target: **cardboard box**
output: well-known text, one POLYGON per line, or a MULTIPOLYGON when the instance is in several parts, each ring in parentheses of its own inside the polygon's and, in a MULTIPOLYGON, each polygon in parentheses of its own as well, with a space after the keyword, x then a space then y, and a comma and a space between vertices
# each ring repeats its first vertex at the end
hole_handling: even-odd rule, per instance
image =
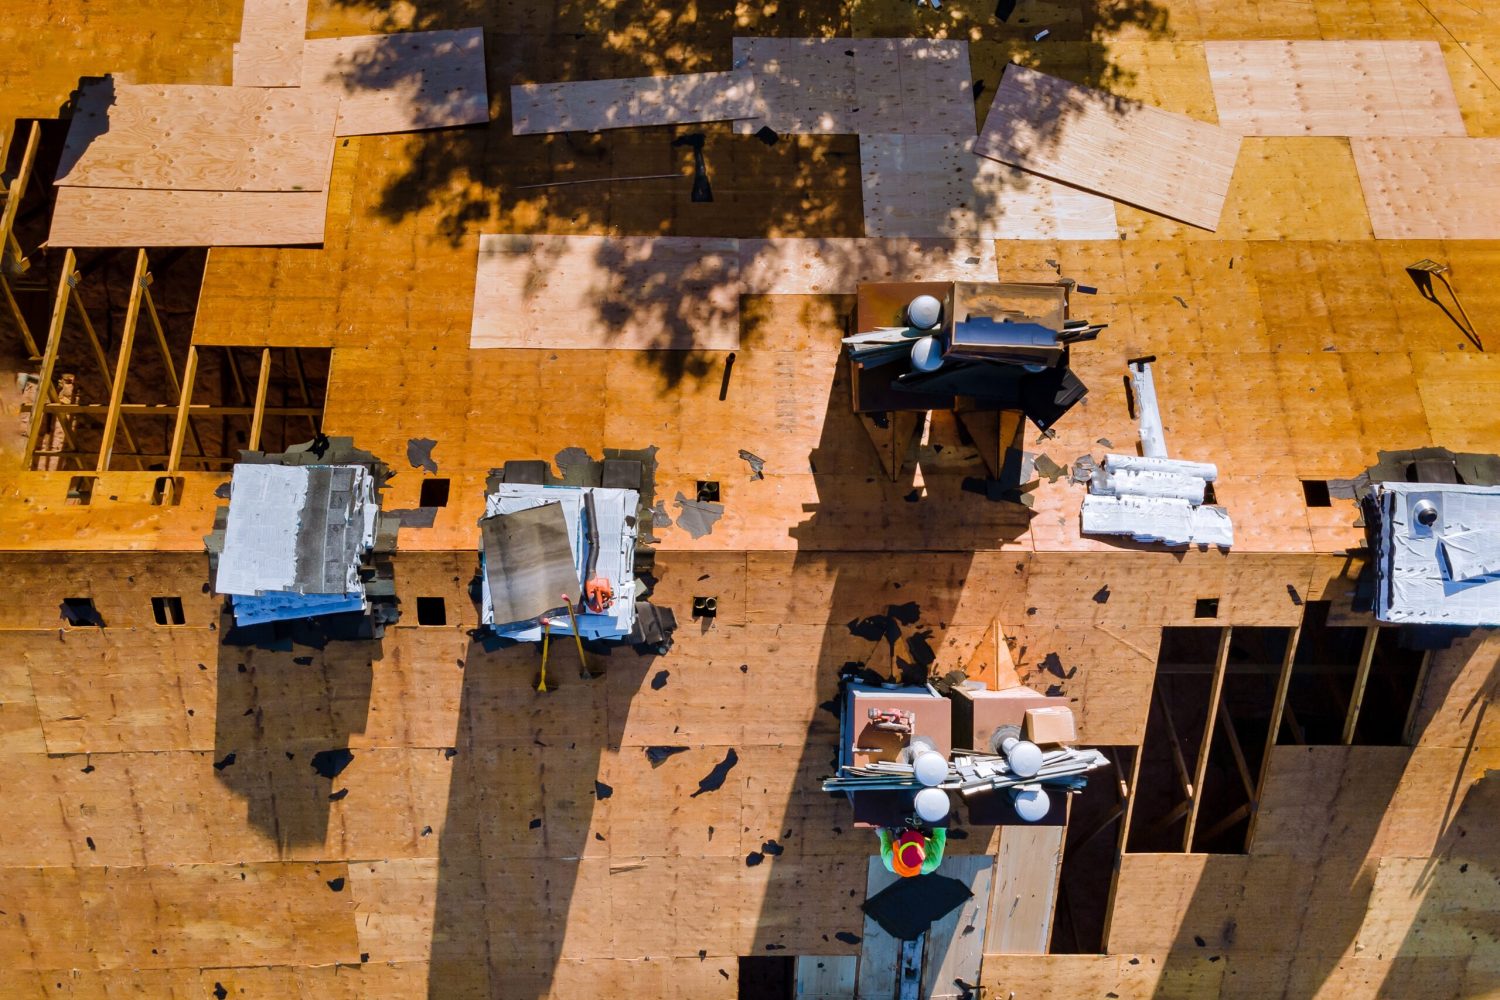
POLYGON ((1037 744, 1073 743, 1077 738, 1076 726, 1071 708, 1060 706, 1048 706, 1028 709, 1025 714, 1023 733, 1025 738, 1037 744))

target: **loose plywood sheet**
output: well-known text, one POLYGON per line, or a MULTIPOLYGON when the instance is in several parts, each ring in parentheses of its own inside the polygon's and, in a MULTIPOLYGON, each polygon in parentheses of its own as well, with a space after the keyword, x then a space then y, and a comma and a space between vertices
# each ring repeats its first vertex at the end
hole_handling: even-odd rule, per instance
POLYGON ((1204 45, 1221 127, 1247 136, 1463 136, 1467 133, 1439 43, 1412 41, 1304 41, 1209 42, 1204 45))
POLYGON ((517 135, 717 121, 755 117, 765 112, 756 99, 754 77, 748 69, 735 71, 511 86, 512 131, 517 135))
POLYGON ((903 239, 887 238, 783 238, 739 240, 740 278, 745 295, 853 294, 860 283, 890 281, 956 281, 995 282, 998 278, 994 244, 988 240, 903 239))
POLYGON ((988 924, 984 934, 985 954, 1041 954, 1046 952, 1050 938, 1066 826, 1006 826, 1001 828, 994 889, 991 897, 988 924))
POLYGON ((972 896, 944 917, 934 922, 926 934, 921 995, 932 1000, 953 1000, 972 995, 972 988, 963 988, 959 983, 978 984, 987 912, 990 905, 992 879, 995 871, 995 858, 984 855, 946 856, 937 873, 959 880, 970 889, 972 896))
POLYGON ((975 149, 982 155, 1209 230, 1217 228, 1242 138, 1224 128, 1117 97, 1013 64, 1007 67, 975 149))
POLYGON ((1494 198, 1494 179, 1500 169, 1500 138, 1373 138, 1350 140, 1374 235, 1379 239, 1435 239, 1472 240, 1500 238, 1500 199, 1494 198))
POLYGON ((302 87, 335 92, 340 100, 335 134, 342 136, 392 133, 488 122, 489 112, 482 28, 315 39, 306 42, 302 71, 302 87))
POLYGON ((484 235, 480 237, 470 348, 523 347, 556 349, 733 350, 739 346, 739 248, 736 240, 683 238, 484 235))
POLYGON ((55 247, 267 246, 290 246, 322 243, 328 196, 326 191, 296 192, 129 190, 122 189, 66 187, 58 189, 48 243, 55 247))
POLYGON ((975 137, 880 135, 860 136, 860 159, 866 236, 877 237, 976 237, 990 239, 1045 239, 1082 240, 1116 239, 1118 235, 1113 201, 974 154, 975 137))
POLYGON ((233 84, 242 87, 296 87, 300 85, 303 49, 306 32, 307 0, 246 0, 242 14, 240 41, 234 45, 233 66, 233 84))
POLYGON ((206 191, 318 191, 328 186, 336 101, 324 93, 294 89, 181 85, 131 85, 106 77, 82 89, 55 179, 59 186, 206 191))
POLYGON ((976 127, 970 78, 968 42, 925 39, 825 38, 737 38, 733 40, 734 65, 752 70, 765 111, 762 118, 738 121, 735 130, 747 135, 766 125, 780 133, 835 134, 941 134, 962 137, 973 135, 976 127))

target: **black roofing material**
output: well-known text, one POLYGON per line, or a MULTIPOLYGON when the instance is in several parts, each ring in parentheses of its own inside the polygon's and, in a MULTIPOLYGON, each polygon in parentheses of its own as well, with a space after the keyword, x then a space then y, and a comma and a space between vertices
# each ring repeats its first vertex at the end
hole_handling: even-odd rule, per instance
POLYGON ((353 760, 353 752, 347 749, 336 749, 321 751, 313 756, 310 766, 321 776, 330 780, 342 773, 353 760))
POLYGON ((931 924, 951 912, 974 895, 968 887, 958 880, 938 874, 902 878, 861 905, 863 911, 891 936, 903 940, 914 940, 927 931, 931 924))
POLYGON ((645 748, 645 753, 653 768, 658 766, 674 755, 687 752, 690 747, 684 746, 652 746, 645 748))
POLYGON ((440 470, 431 453, 438 443, 434 439, 422 438, 408 439, 406 455, 409 463, 413 468, 421 468, 430 473, 435 474, 440 470))

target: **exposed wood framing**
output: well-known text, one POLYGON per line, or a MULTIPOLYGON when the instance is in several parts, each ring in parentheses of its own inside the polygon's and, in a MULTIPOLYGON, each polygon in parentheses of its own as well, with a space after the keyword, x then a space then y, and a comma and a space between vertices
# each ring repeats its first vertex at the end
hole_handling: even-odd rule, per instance
POLYGON ((1357 726, 1359 714, 1371 667, 1380 629, 1378 625, 1371 625, 1366 627, 1366 632, 1353 688, 1342 733, 1342 745, 1352 745, 1357 726))
POLYGON ((103 431, 96 472, 108 472, 116 435, 120 425, 124 392, 128 376, 128 369, 139 319, 143 293, 149 280, 147 259, 144 249, 139 249, 137 255, 135 271, 131 282, 130 293, 116 364, 115 374, 103 431))
MULTIPOLYGON (((29 268, 29 263, 13 233, 13 228, 34 164, 40 140, 40 126, 38 122, 32 122, 24 153, 16 176, 5 189, 4 209, 0 213, 0 287, 12 316, 20 331, 31 360, 38 360, 42 354, 14 297, 7 274, 24 274, 29 268)), ((3 163, 3 144, 0 144, 0 163, 3 163)))
POLYGON ((47 405, 55 396, 54 375, 69 298, 72 294, 75 258, 71 248, 65 252, 62 272, 49 328, 27 440, 25 453, 26 457, 25 467, 30 468, 47 410, 47 405))
POLYGON ((1192 794, 1189 800, 1183 842, 1183 850, 1189 853, 1192 849, 1192 842, 1202 798, 1201 794, 1221 698, 1229 653, 1232 628, 1225 625, 1221 634, 1210 692, 1208 709, 1196 765, 1192 794))
POLYGON ((271 349, 267 347, 262 349, 255 401, 252 414, 251 427, 248 444, 249 450, 254 451, 259 449, 264 422, 271 366, 271 349))
POLYGON ((1131 774, 1128 782, 1121 776, 1120 785, 1124 808, 1118 832, 1115 861, 1111 875, 1101 940, 1107 944, 1110 939, 1111 926, 1114 914, 1122 857, 1125 852, 1134 810, 1134 792, 1138 784, 1142 759, 1144 757, 1143 746, 1138 746, 1135 752, 1131 774))
MULTIPOLYGON (((185 363, 185 369, 181 384, 178 404, 169 456, 167 462, 167 473, 175 473, 180 467, 183 446, 186 432, 190 424, 189 410, 198 367, 198 353, 196 345, 190 345, 185 363)), ((199 448, 200 455, 205 453, 200 443, 199 448)))
POLYGON ((1403 744, 1412 745, 1415 739, 1415 725, 1419 708, 1421 703, 1433 656, 1433 652, 1429 649, 1423 655, 1414 686, 1406 720, 1403 726, 1403 744))
POLYGON ((1252 845, 1259 811, 1259 805, 1263 794, 1273 749, 1276 745, 1287 700, 1292 670, 1300 637, 1301 624, 1293 627, 1288 636, 1273 701, 1267 734, 1263 750, 1260 769, 1251 802, 1246 837, 1246 850, 1252 845))

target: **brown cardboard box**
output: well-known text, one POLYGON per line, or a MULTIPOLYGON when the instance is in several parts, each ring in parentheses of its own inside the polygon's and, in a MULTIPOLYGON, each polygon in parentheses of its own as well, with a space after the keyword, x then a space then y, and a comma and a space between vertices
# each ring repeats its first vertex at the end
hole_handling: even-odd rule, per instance
POLYGON ((1076 725, 1071 708, 1062 706, 1049 706, 1028 709, 1025 714, 1023 731, 1025 738, 1037 744, 1071 743, 1077 739, 1076 725))

